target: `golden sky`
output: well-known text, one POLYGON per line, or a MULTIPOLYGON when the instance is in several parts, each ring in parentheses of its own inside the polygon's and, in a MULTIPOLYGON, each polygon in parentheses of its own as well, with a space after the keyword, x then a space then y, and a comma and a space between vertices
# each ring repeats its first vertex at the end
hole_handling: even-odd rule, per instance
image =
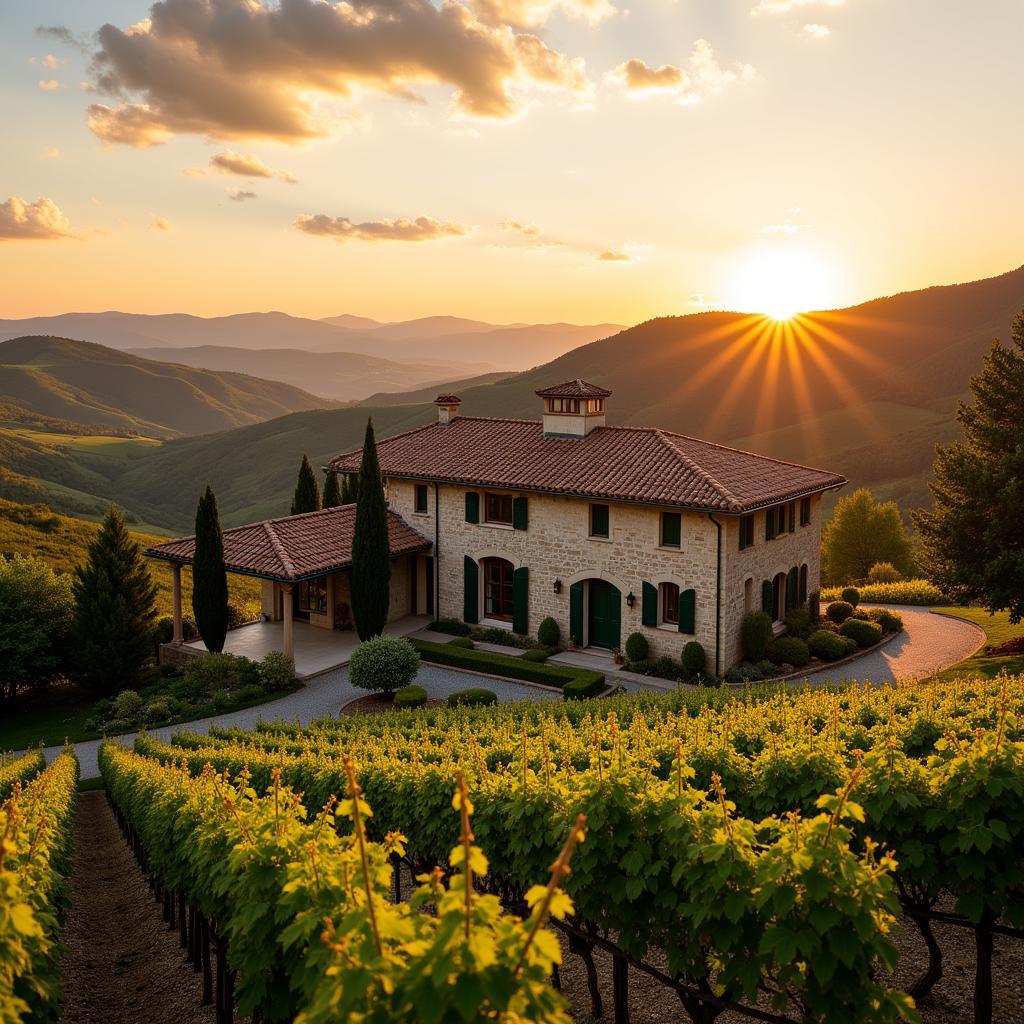
POLYGON ((617 0, 356 0, 341 4, 306 0, 38 0, 0 6, 0 281, 0 318, 107 309, 212 315, 271 308, 313 317, 351 312, 386 320, 449 313, 503 322, 631 322, 718 306, 778 314, 846 304, 893 291, 991 276, 1024 263, 1020 117, 1024 93, 1018 62, 1024 7, 1018 0, 991 0, 983 6, 950 0, 617 0))

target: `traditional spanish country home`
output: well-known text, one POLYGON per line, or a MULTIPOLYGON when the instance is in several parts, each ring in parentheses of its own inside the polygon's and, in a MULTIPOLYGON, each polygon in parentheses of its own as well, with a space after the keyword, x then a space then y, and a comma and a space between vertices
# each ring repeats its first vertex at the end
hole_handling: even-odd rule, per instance
MULTIPOLYGON (((788 608, 806 603, 819 587, 821 495, 846 483, 840 475, 760 456, 655 428, 606 426, 606 405, 612 392, 579 379, 537 391, 543 406, 543 419, 530 421, 460 415, 458 395, 437 397, 438 422, 379 441, 378 452, 390 509, 433 545, 409 560, 408 611, 508 627, 518 633, 534 632, 544 616, 554 617, 565 636, 581 648, 618 649, 632 630, 646 634, 653 654, 679 656, 686 641, 699 640, 717 673, 741 661, 740 624, 745 612, 763 607, 780 628, 788 608)), ((330 467, 345 474, 359 470, 360 450, 334 458, 330 467)))
MULTIPOLYGON (((759 456, 656 428, 606 426, 606 404, 612 392, 579 379, 538 391, 544 416, 534 421, 462 416, 458 395, 437 397, 437 422, 379 441, 378 452, 387 492, 392 563, 389 632, 411 632, 430 618, 454 617, 529 634, 548 615, 557 621, 564 637, 580 648, 615 651, 633 630, 646 634, 652 654, 678 657, 685 642, 698 640, 717 674, 741 661, 740 624, 745 613, 763 607, 781 630, 786 611, 811 599, 819 587, 820 505, 822 494, 847 482, 836 474, 759 456)), ((238 527, 223 532, 227 571, 263 579, 263 624, 231 632, 225 649, 257 657, 274 648, 294 656, 299 675, 309 675, 346 660, 356 643, 352 627, 349 583, 355 507, 350 505, 238 527)), ((186 538, 153 546, 147 554, 173 563, 176 645, 182 645, 180 570, 194 555, 194 539, 186 538)), ((335 457, 330 468, 345 474, 359 471, 361 450, 335 457)))

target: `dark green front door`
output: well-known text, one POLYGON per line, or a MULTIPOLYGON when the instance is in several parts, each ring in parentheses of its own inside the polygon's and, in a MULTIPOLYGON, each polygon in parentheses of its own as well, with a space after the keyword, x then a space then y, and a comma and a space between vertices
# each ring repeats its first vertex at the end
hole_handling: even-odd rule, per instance
POLYGON ((588 638, 588 645, 614 650, 620 647, 620 620, 621 598, 619 589, 606 581, 591 579, 589 583, 588 638))

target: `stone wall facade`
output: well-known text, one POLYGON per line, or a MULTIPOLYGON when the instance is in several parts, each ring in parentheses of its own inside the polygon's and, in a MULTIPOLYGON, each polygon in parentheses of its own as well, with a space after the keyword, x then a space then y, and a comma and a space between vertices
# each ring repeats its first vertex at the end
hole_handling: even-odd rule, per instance
MULTIPOLYGON (((710 669, 716 664, 716 630, 717 528, 707 514, 683 511, 680 548, 660 546, 661 510, 646 506, 609 503, 609 539, 589 537, 590 502, 576 498, 528 493, 528 529, 520 530, 483 522, 483 490, 480 523, 465 522, 465 487, 427 484, 427 512, 415 512, 415 483, 403 479, 388 480, 388 504, 421 534, 435 541, 435 565, 438 578, 438 617, 464 617, 464 555, 477 561, 496 556, 529 570, 529 631, 535 634, 541 620, 549 615, 559 623, 564 639, 569 636, 570 585, 582 579, 600 579, 612 583, 620 592, 621 643, 634 630, 647 636, 652 656, 668 655, 678 659, 685 643, 695 639, 705 647, 710 669), (666 581, 696 592, 695 633, 682 633, 674 626, 645 627, 642 623, 642 583, 657 585, 666 581), (561 580, 561 593, 555 593, 555 580, 561 580), (634 594, 632 609, 625 599, 634 594)), ((764 541, 764 512, 756 514, 754 545, 739 552, 739 520, 736 516, 715 515, 722 526, 722 647, 719 672, 740 661, 739 637, 746 580, 751 579, 752 607, 760 608, 761 580, 795 565, 808 564, 808 591, 818 588, 818 563, 820 498, 814 497, 811 524, 796 529, 771 542, 764 541)), ((481 620, 483 581, 480 573, 478 604, 481 620)))

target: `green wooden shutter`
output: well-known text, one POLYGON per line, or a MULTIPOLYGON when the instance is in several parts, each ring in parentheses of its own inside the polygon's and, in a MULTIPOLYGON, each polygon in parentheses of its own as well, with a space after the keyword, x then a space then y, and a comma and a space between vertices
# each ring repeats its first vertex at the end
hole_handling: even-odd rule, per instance
POLYGON ((679 598, 679 632, 690 634, 695 634, 695 616, 696 594, 695 589, 688 589, 681 592, 679 598))
POLYGON ((771 541, 775 536, 775 509, 768 509, 766 512, 766 540, 771 541))
POLYGON ((774 612, 773 603, 773 587, 771 581, 765 580, 762 584, 762 610, 772 616, 774 612))
POLYGON ((662 544, 666 546, 679 547, 681 543, 681 513, 669 512, 662 513, 662 544))
POLYGON ((800 603, 798 599, 799 579, 799 568, 795 566, 789 570, 786 588, 786 598, 785 605, 787 609, 794 608, 800 603))
POLYGON ((795 532, 796 524, 796 503, 794 502, 789 504, 788 515, 788 532, 792 533, 795 532))
POLYGON ((571 585, 570 590, 570 637, 578 646, 583 646, 583 617, 584 595, 584 583, 580 581, 571 585))
POLYGON ((609 507, 605 504, 593 504, 591 507, 591 521, 590 536, 599 537, 605 538, 609 537, 609 507))
POLYGON ((468 491, 465 494, 465 521, 471 523, 479 523, 480 497, 478 492, 468 491))
POLYGON ((642 624, 645 626, 656 627, 658 622, 658 591, 656 587, 646 581, 642 583, 642 624))
POLYGON ((528 499, 525 497, 515 497, 513 501, 513 525, 514 529, 524 531, 528 529, 528 499))
POLYGON ((513 632, 520 635, 525 635, 529 633, 529 571, 527 567, 522 567, 514 570, 513 575, 513 632))
POLYGON ((477 562, 469 556, 464 556, 464 621, 468 623, 477 623, 479 619, 479 583, 477 562))

